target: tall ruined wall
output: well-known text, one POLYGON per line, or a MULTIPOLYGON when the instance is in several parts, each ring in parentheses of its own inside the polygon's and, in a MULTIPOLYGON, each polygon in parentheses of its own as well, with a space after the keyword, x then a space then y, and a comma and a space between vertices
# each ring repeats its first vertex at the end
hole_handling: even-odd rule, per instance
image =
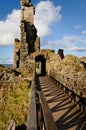
POLYGON ((28 22, 32 25, 34 24, 34 19, 35 9, 33 5, 30 0, 21 0, 21 21, 24 20, 28 22))
POLYGON ((31 4, 31 0, 21 0, 21 10, 20 25, 20 38, 19 53, 17 57, 16 50, 16 42, 14 45, 15 50, 14 51, 14 67, 16 68, 20 67, 19 68, 23 67, 25 63, 28 63, 28 58, 30 54, 36 51, 39 51, 40 49, 40 39, 37 35, 37 30, 34 25, 34 19, 35 9, 32 3, 31 4))
POLYGON ((19 62, 20 58, 20 41, 17 39, 15 39, 14 44, 14 62, 13 66, 14 68, 18 68, 19 66, 19 64, 20 60, 19 62))
POLYGON ((21 36, 20 40, 21 38, 20 42, 21 40, 20 49, 20 67, 22 67, 26 61, 25 61, 30 53, 35 52, 37 49, 37 47, 40 48, 39 45, 40 47, 40 43, 38 43, 37 37, 38 39, 37 32, 37 31, 34 25, 34 15, 35 11, 34 7, 31 2, 30 0, 21 0, 21 24, 20 28, 21 32, 21 36), (37 42, 37 46, 36 44, 37 42))
POLYGON ((40 37, 36 37, 35 44, 35 51, 40 51, 40 37))

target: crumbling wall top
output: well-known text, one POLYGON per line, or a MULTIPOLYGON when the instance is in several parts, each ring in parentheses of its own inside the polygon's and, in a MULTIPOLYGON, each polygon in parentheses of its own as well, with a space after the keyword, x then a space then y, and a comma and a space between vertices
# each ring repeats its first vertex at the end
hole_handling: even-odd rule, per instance
POLYGON ((21 5, 26 6, 32 6, 31 0, 21 0, 21 5))

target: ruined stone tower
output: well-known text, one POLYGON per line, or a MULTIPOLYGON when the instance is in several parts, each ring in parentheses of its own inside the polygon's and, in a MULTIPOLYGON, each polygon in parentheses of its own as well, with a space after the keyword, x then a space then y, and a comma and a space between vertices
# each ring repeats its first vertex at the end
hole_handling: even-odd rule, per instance
MULTIPOLYGON (((21 12, 20 23, 20 40, 16 38, 14 44, 14 65, 13 63, 14 68, 19 68, 18 70, 21 72, 23 77, 27 77, 27 75, 32 73, 34 69, 35 67, 35 69, 37 73, 37 74, 42 75, 46 75, 46 72, 48 72, 48 74, 51 67, 49 67, 50 57, 51 56, 53 55, 54 51, 55 50, 50 49, 46 49, 40 50, 40 39, 37 35, 37 30, 34 25, 34 19, 35 9, 32 3, 31 4, 31 0, 21 0, 21 9, 20 14, 21 12), (22 73, 23 72, 25 73, 22 73)), ((58 53, 62 60, 64 57, 63 52, 64 51, 60 49, 58 52, 58 53)))
POLYGON ((20 44, 19 46, 19 41, 18 43, 15 39, 14 50, 14 68, 22 67, 25 63, 26 59, 28 59, 28 56, 32 53, 36 51, 40 50, 40 39, 37 35, 37 31, 34 25, 34 20, 35 8, 31 2, 31 0, 21 0, 21 10, 20 14, 21 12, 20 23, 20 44))

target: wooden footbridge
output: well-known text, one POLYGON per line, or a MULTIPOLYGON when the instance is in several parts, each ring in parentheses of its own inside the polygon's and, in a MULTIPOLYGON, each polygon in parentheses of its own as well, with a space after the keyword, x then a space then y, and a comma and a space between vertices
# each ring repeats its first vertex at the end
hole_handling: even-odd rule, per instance
MULTIPOLYGON (((37 76, 35 72, 34 73, 31 90, 29 100, 29 108, 28 117, 27 130, 86 130, 86 81, 79 81, 81 80, 76 81, 76 79, 70 78, 63 75, 56 74, 55 72, 51 71, 48 76, 41 76, 37 76)), ((21 0, 21 11, 20 28, 20 32, 21 36, 19 41, 19 39, 15 39, 14 50, 14 68, 20 68, 23 70, 22 68, 26 67, 32 70, 35 66, 39 71, 39 67, 42 75, 44 75, 48 69, 46 65, 46 61, 54 51, 49 49, 48 51, 40 50, 40 39, 37 35, 37 30, 34 25, 34 18, 35 10, 33 5, 30 0, 21 0)), ((63 51, 63 50, 58 50, 59 54, 62 60, 63 56, 64 58, 63 51)), ((13 125, 10 126, 12 127, 8 130, 14 130, 14 128, 12 129, 13 125)))
POLYGON ((28 120, 27 130, 86 130, 86 99, 84 91, 77 85, 74 83, 74 84, 69 86, 68 83, 70 83, 70 79, 68 77, 65 85, 63 81, 64 77, 64 75, 62 79, 62 77, 55 74, 56 73, 52 71, 49 76, 38 76, 34 73, 30 95, 29 107, 28 120), (76 86, 76 89, 75 87, 76 86))

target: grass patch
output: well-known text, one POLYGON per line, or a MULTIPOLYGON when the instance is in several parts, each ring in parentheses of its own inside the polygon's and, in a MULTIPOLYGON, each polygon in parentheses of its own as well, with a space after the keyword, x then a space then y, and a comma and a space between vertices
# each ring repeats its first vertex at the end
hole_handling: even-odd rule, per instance
POLYGON ((20 82, 16 84, 15 83, 14 90, 11 90, 10 88, 9 92, 5 93, 3 99, 2 97, 2 101, 0 103, 0 130, 3 130, 5 126, 6 128, 10 122, 10 120, 15 120, 17 125, 18 126, 24 124, 27 119, 28 111, 28 94, 30 90, 31 82, 29 80, 25 80, 20 82))

